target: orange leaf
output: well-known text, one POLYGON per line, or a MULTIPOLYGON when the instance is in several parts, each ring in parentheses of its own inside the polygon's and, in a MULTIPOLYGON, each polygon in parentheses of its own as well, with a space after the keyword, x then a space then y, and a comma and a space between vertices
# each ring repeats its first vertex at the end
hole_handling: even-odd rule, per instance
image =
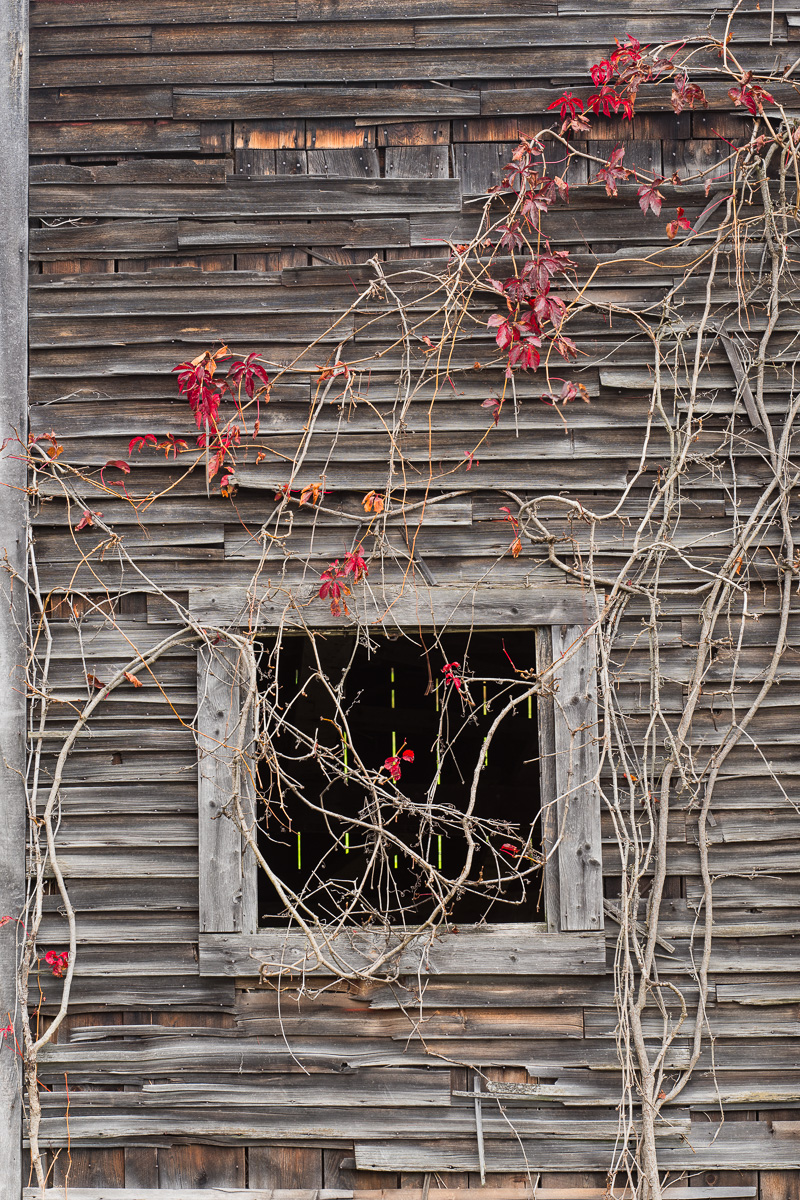
POLYGON ((515 538, 510 547, 511 555, 516 559, 519 555, 521 551, 522 547, 521 539, 519 537, 515 538))
POLYGON ((126 671, 124 673, 124 677, 133 687, 137 688, 141 688, 143 685, 142 681, 136 676, 130 672, 126 671))
POLYGON ((362 506, 366 512, 374 512, 376 515, 382 513, 385 507, 384 498, 373 490, 366 494, 362 502, 362 506))
POLYGON ((318 483, 306 485, 302 490, 299 502, 300 505, 309 504, 313 506, 318 503, 322 493, 322 485, 318 483))
POLYGON ((93 688, 101 691, 106 685, 94 675, 90 673, 86 674, 87 683, 93 688))

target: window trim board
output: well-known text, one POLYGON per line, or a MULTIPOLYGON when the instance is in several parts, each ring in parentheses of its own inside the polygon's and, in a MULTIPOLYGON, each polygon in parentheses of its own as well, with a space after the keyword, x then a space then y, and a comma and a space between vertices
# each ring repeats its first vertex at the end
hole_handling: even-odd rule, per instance
MULTIPOLYGON (((544 844, 548 853, 544 884, 547 925, 461 926, 459 934, 441 933, 424 951, 426 961, 433 972, 481 974, 597 973, 605 970, 598 748, 592 732, 597 727, 597 708, 592 681, 597 666, 594 639, 589 637, 554 674, 553 696, 538 701, 544 844)), ((254 976, 290 965, 311 974, 316 966, 296 944, 303 936, 284 927, 257 929, 257 863, 237 830, 222 812, 232 795, 233 746, 241 739, 237 650, 229 643, 198 652, 199 969, 201 974, 254 976)), ((463 590, 430 588, 424 594, 429 626, 529 627, 536 638, 537 662, 554 661, 573 645, 590 624, 584 597, 572 591, 567 604, 563 589, 490 589, 475 593, 482 598, 459 623, 453 596, 463 601, 463 590)), ((308 611, 289 622, 285 606, 259 612, 258 628, 303 624, 330 628, 322 613, 308 611)), ((368 962, 356 945, 364 933, 349 929, 339 933, 341 961, 368 962)), ((254 818, 254 781, 244 778, 241 790, 242 805, 254 818)), ((405 613, 403 608, 382 624, 394 630, 405 613)), ((401 963, 415 953, 418 967, 420 947, 404 952, 401 963)), ((419 606, 416 619, 402 622, 414 628, 421 624, 419 606)), ((391 934, 378 935, 383 947, 391 934)))

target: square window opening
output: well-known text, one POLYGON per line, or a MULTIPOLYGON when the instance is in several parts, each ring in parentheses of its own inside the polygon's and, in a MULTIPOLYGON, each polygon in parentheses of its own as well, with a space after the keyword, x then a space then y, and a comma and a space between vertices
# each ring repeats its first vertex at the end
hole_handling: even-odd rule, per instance
MULTIPOLYGON (((539 922, 544 916, 539 744, 536 696, 524 696, 535 668, 535 635, 528 631, 475 630, 430 638, 418 635, 372 636, 368 647, 351 634, 290 634, 262 639, 261 687, 271 750, 259 770, 258 842, 262 854, 284 884, 322 921, 340 920, 344 912, 353 925, 413 926, 429 916, 444 886, 468 868, 461 887, 446 906, 449 923, 539 922), (470 822, 466 820, 476 766, 481 763, 470 822)), ((260 925, 285 926, 290 918, 285 904, 264 871, 258 874, 258 912, 260 925)))

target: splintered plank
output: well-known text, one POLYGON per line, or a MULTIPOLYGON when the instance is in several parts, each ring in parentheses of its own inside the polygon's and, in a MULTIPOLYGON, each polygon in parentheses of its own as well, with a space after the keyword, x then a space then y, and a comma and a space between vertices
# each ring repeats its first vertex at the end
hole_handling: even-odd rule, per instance
MULTIPOLYGON (((421 1138, 445 1152, 451 1138, 468 1138, 476 1123, 472 1106, 454 1106, 428 1113, 422 1106, 373 1109, 363 1106, 356 1114, 347 1106, 305 1110, 291 1105, 279 1110, 248 1106, 227 1109, 221 1095, 215 1104, 213 1090, 206 1105, 165 1104, 157 1109, 136 1104, 139 1094, 123 1093, 123 1100, 106 1100, 106 1112, 84 1108, 81 1103, 88 1092, 75 1090, 70 1097, 69 1125, 63 1115, 64 1094, 55 1093, 55 1113, 47 1103, 40 1133, 44 1143, 56 1144, 69 1133, 71 1145, 105 1144, 111 1138, 160 1136, 204 1139, 208 1137, 260 1141, 284 1139, 324 1139, 329 1142, 347 1139, 355 1126, 362 1141, 401 1138, 421 1138), (130 1112, 119 1111, 119 1107, 130 1108, 130 1112)), ((540 1119, 514 1113, 513 1129, 539 1147, 557 1137, 566 1146, 581 1141, 613 1143, 618 1124, 616 1117, 576 1119, 574 1115, 540 1119)), ((484 1133, 490 1145, 508 1131, 509 1120, 492 1105, 485 1106, 483 1119, 484 1133)), ((662 1145, 679 1144, 680 1137, 690 1135, 688 1119, 671 1118, 669 1125, 660 1122, 656 1135, 662 1145)))
MULTIPOLYGON (((341 179, 295 176, 290 178, 278 176, 241 182, 232 178, 224 188, 185 188, 167 184, 159 189, 158 208, 161 216, 316 216, 361 215, 372 211, 394 216, 399 212, 439 212, 443 210, 460 211, 461 193, 458 180, 341 179)), ((30 211, 33 216, 81 215, 86 216, 151 216, 154 203, 152 187, 143 185, 115 186, 52 185, 44 184, 31 187, 30 211)))
POLYGON ((584 633, 583 625, 561 625, 552 629, 553 661, 559 666, 553 677, 557 682, 556 711, 563 718, 555 722, 555 761, 560 920, 561 930, 589 930, 603 928, 602 867, 597 736, 598 721, 596 697, 596 649, 592 639, 574 649, 584 633))
MULTIPOLYGON (((364 1069, 350 1073, 295 1075, 267 1077, 255 1087, 244 1084, 168 1083, 146 1084, 136 1098, 136 1107, 151 1110, 211 1104, 222 1110, 229 1106, 236 1108, 364 1108, 446 1108, 451 1106, 450 1070, 380 1068, 364 1069)), ((109 1104, 108 1093, 81 1094, 80 1105, 102 1108, 109 1104)), ((181 1030, 166 1028, 163 1035, 168 1039, 180 1034, 181 1030)), ((131 1036, 136 1036, 139 1030, 136 1026, 128 1026, 131 1036)), ((113 1035, 115 1027, 111 1026, 105 1032, 113 1035)), ((87 1031, 91 1040, 95 1040, 94 1031, 87 1031)), ((162 1031, 156 1026, 150 1037, 162 1031)), ((202 1037, 205 1031, 199 1028, 197 1036, 202 1037)))
POLYGON ((371 88, 229 88, 175 89, 173 95, 173 110, 176 118, 281 118, 286 116, 333 117, 345 116, 386 118, 397 116, 462 116, 480 113, 480 95, 475 91, 465 91, 447 87, 371 88))
POLYGON ((449 174, 449 146, 426 145, 412 146, 400 146, 388 146, 385 151, 385 172, 387 178, 447 178, 449 174))
MULTIPOLYGON (((154 24, 165 21, 186 20, 189 13, 193 22, 204 23, 219 21, 245 22, 263 20, 265 15, 264 0, 194 0, 189 11, 185 0, 75 0, 67 5, 61 0, 32 0, 30 8, 30 27, 85 25, 97 25, 110 22, 124 24, 154 24)), ((267 9, 270 21, 294 21, 296 17, 296 0, 270 0, 267 9)))
MULTIPOLYGON (((768 1121, 729 1122, 723 1126, 710 1122, 693 1124, 689 1136, 678 1136, 674 1146, 669 1143, 659 1150, 659 1164, 662 1169, 699 1171, 711 1168, 729 1168, 735 1163, 737 1170, 766 1168, 797 1168, 800 1162, 796 1138, 776 1138, 768 1121)), ((569 1141, 556 1137, 551 1139, 487 1140, 484 1169, 489 1173, 526 1172, 548 1169, 582 1170, 610 1168, 616 1151, 614 1139, 607 1142, 588 1140, 588 1136, 569 1141)), ((386 1143, 356 1142, 355 1151, 357 1168, 390 1171, 477 1171, 479 1167, 475 1137, 470 1140, 453 1140, 446 1148, 432 1143, 387 1139, 386 1143)))

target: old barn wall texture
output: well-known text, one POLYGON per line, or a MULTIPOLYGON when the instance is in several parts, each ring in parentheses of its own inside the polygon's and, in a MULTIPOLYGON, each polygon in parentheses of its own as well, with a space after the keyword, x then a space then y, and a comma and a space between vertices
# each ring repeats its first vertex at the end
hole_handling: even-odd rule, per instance
MULTIPOLYGON (((660 43, 711 27, 721 37, 730 2, 533 0, 31 0, 30 425, 36 435, 55 430, 70 460, 95 468, 127 456, 130 438, 146 433, 188 435, 193 424, 170 369, 219 340, 289 362, 371 278, 367 259, 433 261, 474 230, 475 197, 497 182, 519 137, 540 130, 553 97, 580 85, 617 34, 660 43)), ((529 1169, 544 1187, 603 1187, 616 1133, 619 1080, 612 976, 434 977, 426 985, 422 1036, 400 1008, 413 990, 338 985, 313 1002, 198 970, 197 754, 190 727, 197 707, 195 651, 179 648, 161 668, 170 704, 152 683, 115 695, 68 763, 59 844, 80 929, 72 1014, 40 1065, 53 1184, 137 1188, 242 1187, 369 1189, 479 1184, 472 1063, 492 1081, 556 1084, 550 1104, 509 1104, 509 1120, 485 1102, 482 1117, 489 1184, 523 1187, 529 1169)), ((714 1035, 663 1136, 662 1163, 696 1186, 723 1185, 769 1200, 798 1197, 800 1072, 800 954, 796 883, 800 860, 797 724, 800 664, 796 648, 785 655, 771 720, 759 725, 762 754, 746 753, 719 786, 712 829, 717 924, 709 1015, 714 1035), (765 760, 784 778, 783 793, 766 778, 765 760)), ((102 680, 126 657, 125 637, 141 649, 163 637, 190 588, 248 584, 254 567, 241 522, 259 525, 288 474, 272 461, 245 469, 235 507, 162 454, 144 453, 127 485, 137 494, 176 485, 135 527, 125 502, 97 494, 96 507, 128 536, 150 584, 108 551, 81 565, 68 528, 78 517, 43 487, 34 525, 41 590, 75 593, 81 627, 56 605, 51 682, 62 700, 85 698, 87 671, 102 680), (117 592, 120 633, 105 629, 90 606, 107 587, 117 592)), ((601 330, 585 343, 580 375, 593 401, 570 408, 567 433, 553 410, 531 399, 521 412, 521 438, 501 428, 462 487, 472 489, 423 530, 417 546, 437 583, 474 583, 509 543, 490 487, 531 495, 567 487, 593 505, 618 488, 637 465, 649 396, 651 347, 601 330)), ((628 165, 682 177, 721 159, 745 127, 722 87, 707 111, 638 112, 631 126, 596 120, 587 147, 605 156, 622 136, 628 165)), ((631 184, 611 201, 574 167, 570 204, 552 212, 547 232, 579 260, 664 242, 664 222, 643 219, 631 184)), ((668 969, 685 979, 690 966, 688 942, 700 889, 698 853, 679 803, 673 817, 664 937, 674 948, 668 969)), ((797 58, 800 28, 788 0, 744 0, 734 26, 744 62, 760 70, 797 58)), ((347 505, 386 480, 373 426, 354 417, 344 453, 326 467, 326 485, 347 505)), ((662 623, 663 704, 678 713, 697 634, 697 602, 675 600, 662 623)), ((485 427, 486 382, 479 373, 437 411, 438 453, 456 467, 473 429, 485 427)), ((270 444, 290 455, 308 413, 311 375, 294 374, 272 400, 270 444)), ((730 495, 699 467, 691 480, 696 538, 724 539, 732 519, 730 495)), ((634 724, 646 704, 648 665, 639 611, 620 630, 626 656, 621 686, 634 724)), ((756 679, 774 632, 774 587, 753 594, 761 620, 748 626, 743 679, 756 679)), ((615 297, 657 298, 665 278, 624 272, 605 282, 615 297)), ((749 503, 762 481, 757 455, 742 444, 742 500, 749 503)), ((610 825, 604 825, 606 896, 615 896, 619 861, 610 825)), ((529 547, 502 562, 503 584, 527 582, 529 547)), ((626 548, 623 527, 603 528, 601 552, 612 567, 626 548)), ((64 931, 53 895, 42 944, 61 947, 64 931)), ((342 529, 322 526, 320 560, 342 553, 342 529)), ((489 356, 492 335, 479 326, 464 361, 489 356)), ((732 367, 721 353, 712 362, 716 387, 733 388, 732 367)), ((707 203, 701 186, 680 200, 693 220, 707 203)), ((406 453, 428 452, 412 427, 406 453)), ((689 1037, 680 1037, 670 1053, 685 1062, 689 1037)), ((46 1009, 57 1001, 57 980, 47 980, 46 1009)))

